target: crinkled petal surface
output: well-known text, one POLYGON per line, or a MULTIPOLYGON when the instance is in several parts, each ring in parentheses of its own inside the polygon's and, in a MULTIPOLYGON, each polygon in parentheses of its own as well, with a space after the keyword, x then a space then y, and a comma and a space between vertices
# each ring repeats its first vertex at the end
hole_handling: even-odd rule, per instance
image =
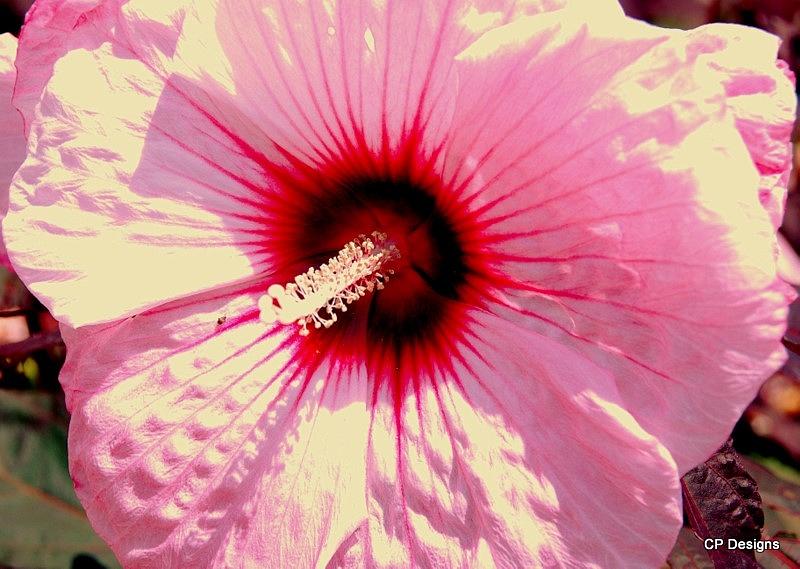
MULTIPOLYGON (((157 13, 159 19, 138 20, 136 13, 119 15, 111 2, 80 16, 71 37, 59 39, 66 53, 53 67, 53 73, 35 108, 29 140, 35 156, 19 173, 15 195, 28 206, 18 215, 11 215, 4 231, 22 258, 18 259, 31 290, 47 299, 53 314, 67 322, 78 324, 111 319, 189 292, 202 291, 250 275, 257 263, 247 257, 247 223, 221 217, 239 204, 226 191, 245 191, 247 180, 223 166, 254 176, 253 167, 235 156, 242 153, 227 139, 217 146, 202 136, 196 142, 217 148, 188 150, 172 133, 159 130, 154 110, 165 87, 166 71, 158 64, 164 50, 174 49, 178 31, 165 32, 174 14, 157 13), (136 27, 138 55, 129 50, 123 36, 126 22, 136 27), (43 240, 36 244, 28 240, 35 226, 43 240), (219 185, 218 192, 203 192, 203 184, 219 185), (87 294, 99 302, 84 303, 87 294), (115 37, 105 41, 113 25, 115 37), (145 279, 144 286, 129 286, 145 279), (170 164, 180 165, 172 172, 170 164)), ((54 3, 55 16, 43 4, 27 24, 35 33, 37 12, 48 15, 48 22, 64 23, 60 12, 75 9, 74 3, 54 3)), ((33 62, 34 81, 48 62, 33 62)), ((183 114, 191 113, 192 107, 182 100, 183 114)), ((30 74, 20 73, 21 82, 30 74)))
POLYGON ((103 3, 79 14, 81 2, 38 2, 20 44, 50 42, 36 67, 33 54, 21 53, 19 105, 29 126, 31 153, 15 178, 4 234, 21 277, 63 323, 69 358, 61 375, 72 414, 70 468, 93 525, 128 567, 326 567, 658 566, 670 549, 680 524, 678 476, 708 456, 727 434, 765 376, 784 361, 780 344, 790 293, 776 278, 774 227, 758 193, 783 166, 780 139, 791 104, 782 97, 790 81, 775 66, 765 38, 721 28, 691 35, 653 28, 624 18, 615 2, 290 2, 249 0, 169 3, 136 0, 103 3), (406 368, 426 361, 405 385, 376 377, 368 354, 340 361, 334 351, 309 358, 294 330, 260 324, 255 306, 278 266, 280 244, 264 226, 315 228, 306 220, 270 217, 292 198, 286 172, 315 168, 354 148, 390 169, 408 138, 443 180, 440 198, 480 229, 464 249, 479 255, 488 268, 449 337, 410 348, 406 368), (740 64, 733 55, 735 35, 763 46, 740 64))
MULTIPOLYGON (((20 55, 17 61, 19 66, 26 71, 20 75, 14 94, 14 103, 23 115, 25 120, 25 133, 29 132, 33 111, 46 84, 52 76, 54 64, 70 47, 69 40, 74 40, 73 31, 85 23, 89 16, 101 4, 101 0, 45 0, 33 4, 26 15, 26 21, 20 36, 20 55)), ((116 0, 110 0, 107 5, 116 4, 116 0)))
POLYGON ((320 567, 319 559, 332 557, 337 543, 345 541, 364 519, 365 457, 369 424, 365 381, 355 376, 350 384, 328 389, 331 371, 322 367, 309 376, 293 361, 291 352, 283 348, 286 330, 266 331, 252 310, 257 297, 244 291, 228 292, 180 303, 100 329, 75 331, 63 328, 70 352, 62 377, 72 415, 69 440, 70 468, 78 494, 94 526, 127 567, 320 567), (221 314, 230 318, 223 327, 216 323, 221 314))
POLYGON ((781 225, 792 163, 790 138, 795 119, 796 96, 793 87, 794 76, 784 61, 780 60, 771 65, 779 46, 779 38, 752 28, 732 25, 716 24, 701 27, 691 32, 692 44, 690 48, 704 54, 712 71, 717 72, 723 84, 729 108, 760 176, 759 199, 769 213, 771 221, 776 228, 781 225))
POLYGON ((335 567, 357 545, 370 567, 530 567, 554 565, 655 567, 672 544, 681 521, 677 471, 669 453, 624 410, 611 375, 563 345, 483 313, 474 314, 474 340, 456 356, 461 361, 417 393, 397 418, 392 398, 384 393, 370 410, 365 370, 353 369, 345 379, 331 361, 312 371, 300 369, 286 343, 286 330, 264 330, 253 309, 254 295, 239 291, 172 304, 114 325, 64 332, 70 349, 62 379, 73 415, 70 431, 71 474, 92 522, 127 567, 335 567), (629 528, 645 520, 631 541, 629 528))
MULTIPOLYGON (((14 60, 17 49, 17 39, 10 34, 1 34, 0 39, 0 216, 4 215, 8 206, 8 190, 12 177, 22 162, 25 154, 25 141, 22 129, 22 121, 20 115, 11 103, 12 92, 14 87, 16 73, 14 66, 14 60)), ((6 266, 10 266, 4 245, 0 238, 0 263, 6 266)))

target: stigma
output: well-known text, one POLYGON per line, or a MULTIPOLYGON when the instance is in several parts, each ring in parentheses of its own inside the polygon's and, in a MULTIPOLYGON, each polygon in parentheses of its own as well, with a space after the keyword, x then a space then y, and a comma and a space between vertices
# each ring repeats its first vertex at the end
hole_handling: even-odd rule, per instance
POLYGON ((260 320, 265 323, 298 324, 300 336, 308 336, 310 324, 317 329, 330 327, 338 320, 337 311, 346 312, 348 305, 374 291, 383 289, 393 271, 385 266, 392 261, 400 258, 400 253, 396 245, 390 241, 385 233, 374 231, 369 236, 360 235, 345 245, 336 255, 317 268, 311 267, 285 285, 273 284, 268 287, 267 293, 259 298, 260 320))

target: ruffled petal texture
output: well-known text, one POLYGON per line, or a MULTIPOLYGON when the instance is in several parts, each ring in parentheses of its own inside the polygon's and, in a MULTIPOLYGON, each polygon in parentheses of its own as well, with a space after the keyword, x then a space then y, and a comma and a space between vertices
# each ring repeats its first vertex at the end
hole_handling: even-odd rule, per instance
POLYGON ((111 325, 76 331, 63 328, 69 354, 62 378, 72 416, 69 439, 70 470, 79 496, 95 529, 109 544, 125 567, 145 568, 260 567, 324 567, 318 560, 332 558, 339 543, 344 542, 364 519, 365 457, 369 424, 366 383, 357 377, 333 390, 329 370, 320 368, 308 376, 285 347, 286 330, 265 331, 254 310, 255 296, 246 290, 231 290, 185 303, 179 303, 111 325))
POLYGON ((624 410, 610 375, 567 347, 488 315, 475 312, 473 340, 458 353, 453 370, 440 374, 407 399, 402 417, 395 417, 392 396, 384 392, 370 411, 367 376, 360 368, 343 377, 333 361, 312 370, 299 369, 291 350, 285 349, 286 330, 264 330, 253 311, 254 296, 244 291, 224 291, 219 295, 171 305, 113 325, 65 331, 70 353, 62 378, 73 417, 70 428, 70 468, 77 490, 93 524, 127 567, 337 567, 357 548, 361 567, 532 567, 554 565, 656 566, 670 546, 681 523, 677 469, 667 451, 624 410), (630 528, 647 519, 630 541, 630 528))
POLYGON ((781 225, 792 162, 790 139, 795 119, 796 97, 793 87, 794 77, 785 62, 777 60, 773 66, 768 63, 775 60, 780 43, 778 38, 753 28, 731 25, 718 24, 703 26, 691 32, 693 42, 690 48, 704 54, 710 69, 718 74, 725 91, 728 106, 760 176, 759 199, 769 213, 771 221, 776 228, 781 225))
MULTIPOLYGON (((89 14, 101 5, 101 0, 44 0, 33 4, 26 15, 26 23, 23 28, 20 39, 21 47, 18 63, 25 71, 19 78, 14 94, 14 103, 25 119, 25 133, 29 132, 33 111, 45 86, 51 77, 55 63, 70 47, 67 43, 73 37, 73 32, 86 22, 89 14)), ((107 4, 115 4, 116 0, 110 0, 107 4)))
MULTIPOLYGON (((19 173, 11 202, 25 203, 24 212, 10 214, 4 230, 31 290, 45 300, 55 315, 72 324, 109 320, 193 291, 201 291, 252 274, 253 264, 243 253, 242 232, 234 240, 214 207, 213 196, 204 196, 191 189, 191 180, 213 184, 220 174, 211 163, 221 156, 182 156, 180 141, 151 142, 147 135, 159 137, 157 130, 150 127, 159 95, 164 89, 164 69, 158 66, 164 50, 174 49, 178 29, 165 26, 176 14, 160 12, 143 22, 129 16, 140 29, 135 45, 141 58, 126 47, 124 23, 112 2, 80 16, 71 36, 59 38, 67 55, 59 59, 33 114, 30 142, 34 158, 19 173), (142 153, 145 143, 164 159, 196 170, 197 177, 184 178, 189 172, 170 173, 154 155, 142 153), (30 227, 38 227, 42 241, 35 245, 30 227), (81 300, 88 292, 100 301, 86 304, 81 300), (197 168, 197 162, 205 164, 210 173, 197 168), (89 100, 85 95, 87 89, 96 94, 89 100), (170 200, 170 186, 176 195, 170 200), (116 42, 105 41, 110 34, 116 42)), ((33 32, 50 24, 74 20, 74 3, 53 3, 53 15, 42 6, 32 15, 25 29, 33 32), (36 25, 39 12, 48 16, 46 25, 36 25), (66 21, 61 13, 66 10, 70 16, 66 21)), ((232 168, 236 168, 236 147, 216 147, 231 156, 232 168)), ((224 184, 241 187, 237 177, 224 179, 224 184)), ((41 72, 38 62, 32 62, 34 80, 41 72)), ((20 69, 29 70, 21 57, 20 69)), ((223 200, 222 187, 215 200, 223 200)), ((22 72, 21 81, 31 74, 22 72)))
POLYGON ((265 0, 70 2, 39 0, 22 36, 17 102, 29 128, 30 153, 14 180, 4 234, 21 277, 62 322, 69 356, 61 377, 71 413, 70 462, 78 494, 96 528, 127 567, 421 567, 656 566, 665 558, 681 524, 678 476, 705 458, 723 440, 765 376, 784 361, 780 344, 790 293, 776 278, 774 229, 758 189, 776 187, 784 165, 780 139, 792 104, 767 39, 721 28, 690 34, 661 30, 624 18, 616 1, 326 2, 265 0), (305 220, 274 218, 278 205, 295 199, 285 180, 297 171, 314 170, 339 155, 355 156, 348 166, 401 168, 409 145, 441 176, 446 200, 482 231, 462 250, 478 253, 489 268, 446 342, 421 342, 404 366, 430 361, 405 385, 375 377, 367 354, 338 362, 335 353, 306 354, 294 328, 268 326, 258 320, 257 300, 279 270, 271 226, 314 227, 305 220), (762 46, 737 65, 737 42, 762 46), (36 60, 34 46, 50 45, 36 60))
MULTIPOLYGON (((460 141, 450 147, 452 174, 484 223, 509 286, 497 290, 496 312, 538 332, 560 339, 613 374, 628 411, 672 452, 682 473, 702 461, 723 441, 763 380, 785 360, 780 342, 791 292, 776 278, 774 229, 758 199, 760 176, 740 135, 745 104, 732 113, 719 72, 690 36, 642 25, 615 26, 600 18, 585 26, 545 16, 487 34, 462 55, 462 92, 452 129, 460 141)), ((761 63, 766 70, 774 68, 774 52, 761 63)), ((782 80, 781 90, 792 89, 787 78, 782 80)), ((762 101, 763 112, 770 112, 770 101, 762 101)))
MULTIPOLYGON (((1 34, 0 39, 0 216, 4 215, 8 206, 8 189, 14 174, 24 159, 25 153, 25 139, 23 134, 21 117, 11 103, 11 99, 15 81, 16 73, 14 66, 14 60, 17 49, 17 39, 10 34, 1 34)), ((5 246, 0 238, 0 263, 10 268, 5 246)))

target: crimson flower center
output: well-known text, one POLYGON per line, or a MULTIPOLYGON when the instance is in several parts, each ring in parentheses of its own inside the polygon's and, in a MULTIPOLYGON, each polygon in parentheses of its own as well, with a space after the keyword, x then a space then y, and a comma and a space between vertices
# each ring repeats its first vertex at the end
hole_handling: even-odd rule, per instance
POLYGON ((376 156, 363 151, 313 167, 296 161, 275 175, 280 187, 265 204, 265 248, 275 270, 264 284, 264 292, 270 285, 292 283, 296 277, 329 262, 359 235, 383 234, 400 255, 379 269, 393 272, 383 288, 369 292, 348 305, 346 311, 337 311, 334 324, 309 331, 309 335, 294 334, 300 363, 312 370, 325 359, 342 366, 365 365, 377 385, 388 379, 402 391, 417 377, 433 375, 432 370, 451 365, 456 344, 468 333, 468 308, 482 305, 491 277, 490 262, 481 248, 486 230, 458 197, 459 192, 441 179, 428 160, 409 150, 392 154, 376 156))
POLYGON ((374 231, 385 233, 401 254, 390 266, 394 272, 390 285, 359 302, 344 320, 365 318, 369 328, 382 337, 393 335, 418 336, 436 320, 441 304, 458 298, 460 286, 464 283, 468 270, 463 249, 452 223, 441 210, 431 190, 403 181, 361 179, 341 182, 303 201, 295 217, 298 221, 292 251, 286 256, 297 261, 288 263, 302 272, 309 266, 318 266, 335 256, 341 248, 359 234, 369 235, 374 231))

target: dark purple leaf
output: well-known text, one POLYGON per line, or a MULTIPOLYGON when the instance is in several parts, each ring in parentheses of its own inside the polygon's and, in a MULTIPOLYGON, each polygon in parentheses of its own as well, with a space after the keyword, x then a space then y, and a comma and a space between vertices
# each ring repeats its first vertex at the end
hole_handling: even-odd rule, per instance
POLYGON ((753 550, 727 549, 728 540, 752 541, 760 539, 764 520, 760 495, 754 479, 747 473, 735 452, 728 442, 708 460, 686 474, 682 480, 684 507, 690 527, 700 540, 721 539, 725 542, 721 547, 710 549, 708 553, 716 568, 739 569, 758 568, 753 550))
POLYGON ((797 342, 791 339, 790 340, 787 334, 782 340, 783 345, 792 353, 800 355, 800 343, 797 342))
POLYGON ((8 344, 0 345, 0 358, 5 358, 18 359, 29 355, 35 351, 51 347, 62 342, 61 336, 59 332, 48 332, 31 336, 24 340, 8 344))

